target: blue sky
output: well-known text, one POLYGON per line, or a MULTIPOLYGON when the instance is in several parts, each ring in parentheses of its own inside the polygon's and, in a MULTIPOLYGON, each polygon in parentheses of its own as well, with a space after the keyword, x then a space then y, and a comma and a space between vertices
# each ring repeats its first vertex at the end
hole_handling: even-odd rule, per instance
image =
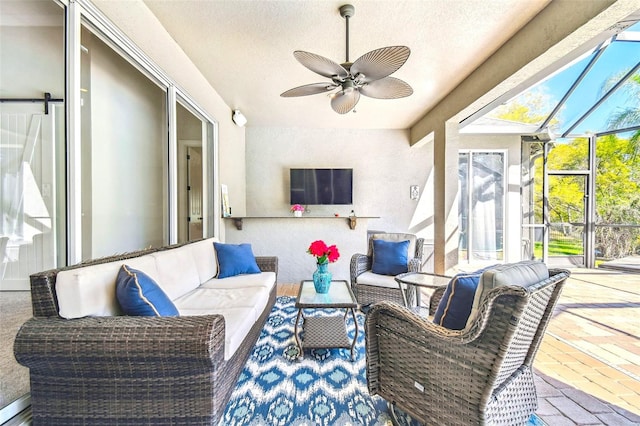
MULTIPOLYGON (((606 81, 616 76, 620 78, 640 63, 640 41, 613 41, 606 48, 557 114, 558 125, 552 127, 556 134, 564 133, 570 126, 596 103, 603 95, 602 87, 606 81)), ((544 100, 544 108, 538 112, 548 115, 562 98, 592 59, 596 52, 576 62, 562 71, 533 87, 510 102, 525 103, 524 99, 532 99, 544 100)), ((623 85, 594 111, 580 124, 570 134, 583 134, 587 132, 597 133, 608 129, 609 117, 618 112, 628 108, 640 109, 640 96, 630 96, 630 92, 624 89, 623 85)), ((640 32, 640 23, 636 23, 627 30, 640 32)), ((640 69, 635 71, 640 74, 640 69)))

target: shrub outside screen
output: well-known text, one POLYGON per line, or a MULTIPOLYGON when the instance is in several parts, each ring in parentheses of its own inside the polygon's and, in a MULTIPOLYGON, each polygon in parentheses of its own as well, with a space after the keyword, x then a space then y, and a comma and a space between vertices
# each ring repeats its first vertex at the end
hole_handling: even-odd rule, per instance
POLYGON ((291 204, 311 205, 317 205, 352 204, 352 189, 353 169, 290 169, 290 200, 291 204))

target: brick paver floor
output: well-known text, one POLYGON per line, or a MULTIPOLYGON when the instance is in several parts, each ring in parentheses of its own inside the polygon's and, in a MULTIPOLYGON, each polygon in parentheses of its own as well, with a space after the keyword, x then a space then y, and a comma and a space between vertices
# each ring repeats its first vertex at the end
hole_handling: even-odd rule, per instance
POLYGON ((537 376, 539 403, 538 415, 550 426, 561 425, 640 425, 640 274, 604 270, 572 269, 572 274, 564 288, 554 316, 549 325, 534 364, 537 376))
MULTIPOLYGON (((636 274, 598 269, 571 269, 571 276, 565 286, 534 363, 539 401, 538 415, 548 426, 603 425, 611 426, 640 425, 640 273, 636 274)), ((296 295, 296 284, 281 285, 278 294, 296 295)))

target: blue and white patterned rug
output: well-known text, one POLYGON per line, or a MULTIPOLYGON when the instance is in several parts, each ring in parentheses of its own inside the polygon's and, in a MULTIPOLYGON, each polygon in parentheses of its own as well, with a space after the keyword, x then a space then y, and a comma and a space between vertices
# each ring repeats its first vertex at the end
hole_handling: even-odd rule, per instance
MULTIPOLYGON (((226 426, 255 425, 273 426, 330 425, 364 425, 379 426, 391 424, 386 402, 378 396, 370 397, 366 383, 365 341, 363 332, 365 316, 361 313, 357 314, 359 332, 356 345, 357 355, 355 361, 351 361, 350 351, 346 349, 326 349, 306 350, 303 359, 298 361, 298 350, 293 333, 297 310, 294 305, 295 297, 281 296, 277 300, 252 353, 238 380, 220 424, 226 426)), ((312 315, 337 315, 337 309, 314 310, 312 315)), ((347 321, 348 337, 352 339, 355 331, 353 321, 349 314, 347 321)), ((533 415, 528 426, 540 426, 545 424, 533 415)), ((409 425, 419 425, 410 419, 402 419, 409 425)))

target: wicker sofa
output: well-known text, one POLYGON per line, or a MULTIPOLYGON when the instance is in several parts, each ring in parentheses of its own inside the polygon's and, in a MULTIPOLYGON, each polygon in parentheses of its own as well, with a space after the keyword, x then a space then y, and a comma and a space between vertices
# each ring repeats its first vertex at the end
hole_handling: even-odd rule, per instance
POLYGON ((38 273, 31 276, 31 290, 34 316, 21 327, 15 340, 14 353, 18 362, 30 368, 32 413, 35 424, 108 424, 129 425, 152 424, 217 424, 253 346, 275 301, 276 289, 277 257, 255 257, 261 273, 215 279, 218 267, 212 238, 192 243, 147 250, 92 261, 69 267, 38 273), (114 289, 117 272, 123 263, 143 271, 155 280, 176 305, 180 315, 172 317, 142 317, 120 315, 114 289), (70 288, 76 290, 79 303, 88 308, 68 305, 74 296, 70 288), (58 293, 64 288, 64 298, 58 293))
MULTIPOLYGON (((366 319, 367 373, 368 388, 372 395, 379 395, 425 424, 468 425, 525 425, 538 406, 532 367, 533 361, 563 286, 570 273, 566 270, 554 269, 548 270, 541 262, 526 261, 494 267, 484 272, 480 280, 483 290, 477 293, 477 311, 473 309, 466 327, 461 330, 451 330, 435 324, 431 319, 418 316, 411 310, 394 303, 381 302, 373 306, 366 319)), ((442 288, 435 292, 431 300, 431 311, 435 310, 446 289, 442 288)))

